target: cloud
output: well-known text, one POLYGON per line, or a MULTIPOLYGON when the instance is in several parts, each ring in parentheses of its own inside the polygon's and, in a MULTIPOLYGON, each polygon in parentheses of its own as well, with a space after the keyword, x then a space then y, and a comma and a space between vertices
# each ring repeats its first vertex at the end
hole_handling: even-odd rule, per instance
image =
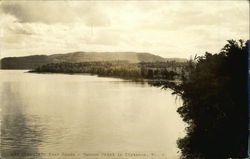
POLYGON ((144 20, 144 25, 142 22, 141 27, 156 30, 154 29, 171 30, 176 30, 191 29, 203 27, 205 28, 212 27, 222 28, 225 27, 231 27, 238 28, 246 25, 249 21, 248 13, 249 9, 247 3, 242 1, 237 3, 232 1, 187 1, 181 2, 178 1, 174 2, 162 2, 160 9, 156 9, 147 17, 152 17, 144 20))
POLYGON ((97 30, 97 32, 87 37, 85 37, 85 43, 88 44, 93 44, 106 45, 110 45, 114 46, 118 45, 121 40, 121 34, 117 32, 110 30, 105 30, 101 29, 103 30, 97 30), (94 34, 96 35, 93 35, 94 34))
POLYGON ((199 53, 201 54, 206 51, 213 52, 217 52, 224 44, 229 39, 247 39, 249 35, 249 19, 248 15, 249 9, 246 4, 249 2, 210 1, 212 2, 204 1, 200 2, 196 1, 141 1, 41 1, 3 1, 0 5, 1 56, 18 56, 34 54, 46 54, 61 53, 73 51, 126 51, 149 52, 166 57, 188 57, 193 54, 199 53))
POLYGON ((35 33, 33 30, 33 28, 27 25, 22 25, 19 23, 20 24, 8 26, 7 29, 8 32, 12 32, 14 34, 30 35, 34 35, 35 33))
POLYGON ((58 17, 58 15, 63 14, 69 15, 70 13, 67 12, 67 8, 66 10, 62 9, 65 8, 59 4, 62 7, 52 7, 56 4, 52 5, 54 4, 50 2, 43 3, 40 1, 33 1, 29 2, 4 2, 2 5, 3 11, 8 14, 10 14, 16 17, 21 23, 25 23, 40 22, 49 24, 53 23, 64 22, 68 22, 70 21, 69 16, 62 16, 58 17))
POLYGON ((32 1, 8 2, 4 1, 1 6, 4 13, 13 15, 18 19, 20 23, 34 23, 38 22, 47 24, 66 23, 72 23, 80 21, 83 21, 86 25, 91 26, 105 26, 109 25, 110 21, 105 15, 99 8, 99 6, 94 3, 85 3, 87 2, 78 3, 75 5, 69 1, 32 1))

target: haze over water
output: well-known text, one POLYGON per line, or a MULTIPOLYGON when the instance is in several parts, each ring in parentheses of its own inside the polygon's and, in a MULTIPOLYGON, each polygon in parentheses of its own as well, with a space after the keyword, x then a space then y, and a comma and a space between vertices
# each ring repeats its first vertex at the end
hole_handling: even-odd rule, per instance
POLYGON ((2 156, 8 159, 22 158, 9 155, 15 153, 53 153, 114 152, 128 152, 132 153, 141 152, 156 152, 165 153, 166 157, 172 159, 178 158, 176 140, 184 135, 184 124, 176 111, 181 102, 172 95, 170 90, 162 90, 144 83, 132 82, 120 79, 108 78, 86 75, 48 74, 42 74, 24 73, 24 70, 0 70, 1 130, 1 150, 2 156))

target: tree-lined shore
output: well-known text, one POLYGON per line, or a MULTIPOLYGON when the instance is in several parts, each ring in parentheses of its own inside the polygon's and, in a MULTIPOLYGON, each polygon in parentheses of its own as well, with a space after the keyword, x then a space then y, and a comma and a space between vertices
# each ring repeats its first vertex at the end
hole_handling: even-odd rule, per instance
POLYGON ((86 73, 101 76, 112 77, 116 77, 128 79, 154 79, 169 80, 173 80, 180 79, 183 69, 187 64, 187 62, 177 62, 173 61, 169 62, 151 62, 131 63, 127 61, 106 61, 102 62, 99 61, 95 62, 91 62, 69 63, 65 62, 61 63, 53 63, 41 66, 29 72, 46 73, 67 73, 71 74, 78 73, 86 73))

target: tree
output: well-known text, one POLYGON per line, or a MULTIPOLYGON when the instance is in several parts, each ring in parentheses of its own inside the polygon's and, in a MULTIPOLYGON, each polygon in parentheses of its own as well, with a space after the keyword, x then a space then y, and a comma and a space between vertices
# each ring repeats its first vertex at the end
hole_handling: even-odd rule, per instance
POLYGON ((177 144, 181 150, 183 159, 201 158, 208 159, 223 159, 231 157, 247 157, 248 125, 247 72, 248 72, 247 63, 247 51, 246 44, 241 40, 237 42, 233 40, 229 40, 227 44, 223 48, 220 53, 216 54, 207 53, 203 56, 197 57, 197 64, 193 67, 189 67, 189 72, 180 85, 170 86, 174 89, 174 93, 180 96, 183 100, 183 105, 177 110, 185 122, 188 123, 187 134, 184 138, 178 140, 177 144))

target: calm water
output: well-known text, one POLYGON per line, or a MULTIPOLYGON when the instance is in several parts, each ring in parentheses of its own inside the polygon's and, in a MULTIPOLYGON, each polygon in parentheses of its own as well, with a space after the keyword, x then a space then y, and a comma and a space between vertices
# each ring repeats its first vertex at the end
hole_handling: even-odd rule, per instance
MULTIPOLYGON (((136 83, 114 78, 102 78, 94 76, 84 75, 48 74, 41 74, 23 73, 26 71, 6 70, 0 70, 0 82, 1 128, 1 155, 7 159, 46 158, 58 158, 58 156, 50 157, 48 153, 86 153, 113 152, 130 153, 157 152, 164 153, 167 158, 172 159, 178 158, 176 140, 184 135, 184 125, 176 111, 176 109, 180 103, 171 92, 140 83, 136 83), (45 153, 45 156, 35 157, 30 155, 37 153, 45 153)), ((81 156, 80 159, 88 159, 88 157, 81 156)), ((65 159, 78 158, 73 156, 69 157, 65 159)), ((138 157, 127 157, 136 159, 138 157)))

